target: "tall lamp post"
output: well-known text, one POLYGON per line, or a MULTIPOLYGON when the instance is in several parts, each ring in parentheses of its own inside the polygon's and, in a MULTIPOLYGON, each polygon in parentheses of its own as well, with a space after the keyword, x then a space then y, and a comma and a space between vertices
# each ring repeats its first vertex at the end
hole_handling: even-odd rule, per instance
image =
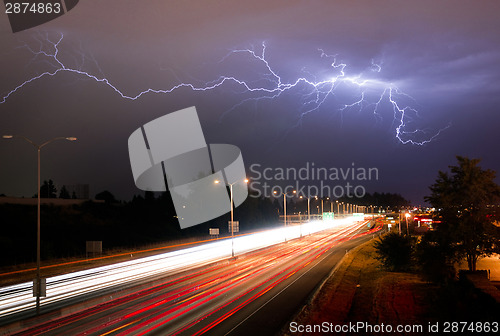
MULTIPOLYGON (((307 197, 308 205, 308 220, 310 223, 310 197, 307 197)), ((302 195, 298 198, 304 198, 302 195)))
MULTIPOLYGON (((284 223, 285 229, 287 225, 286 222, 286 215, 287 217, 286 210, 286 197, 288 193, 289 192, 283 192, 284 206, 284 223)), ((273 191, 273 194, 277 195, 277 190, 273 191)), ((292 190, 294 191, 291 193, 295 194, 296 192, 296 190, 292 190)), ((286 240, 286 231, 285 233, 285 242, 286 240)))
POLYGON ((23 139, 28 142, 32 145, 37 149, 37 246, 36 269, 36 278, 34 286, 34 294, 36 297, 36 313, 39 314, 40 310, 41 283, 40 268, 40 250, 41 252, 40 245, 41 245, 40 238, 40 213, 41 215, 40 206, 41 201, 40 198, 41 185, 40 176, 40 169, 41 163, 40 156, 41 148, 56 140, 62 140, 75 141, 78 139, 74 137, 57 137, 49 140, 45 142, 40 145, 36 143, 30 139, 24 136, 18 135, 3 135, 3 139, 8 139, 19 138, 23 139))
MULTIPOLYGON (((321 197, 321 213, 323 213, 323 200, 321 197)), ((319 214, 319 205, 317 206, 318 210, 318 216, 319 214)), ((315 196, 315 199, 318 200, 318 196, 315 196)))
POLYGON ((399 223, 399 235, 401 235, 401 219, 402 221, 401 216, 402 218, 401 210, 398 215, 399 223))
MULTIPOLYGON (((239 182, 240 181, 235 181, 237 182, 229 183, 228 184, 230 187, 230 199, 231 219, 231 234, 232 252, 232 257, 234 257, 234 234, 233 207, 234 209, 233 202, 233 185, 239 182)), ((216 185, 217 184, 221 182, 219 180, 215 180, 216 185)), ((246 183, 250 182, 246 179, 242 182, 246 183)), ((227 188, 226 191, 227 193, 227 188)))
POLYGON ((299 219, 299 224, 300 234, 300 238, 302 238, 302 227, 301 216, 301 212, 298 213, 299 219))
POLYGON ((407 232, 406 232, 409 237, 409 231, 408 222, 408 218, 411 216, 410 213, 405 213, 406 223, 407 228, 407 232))

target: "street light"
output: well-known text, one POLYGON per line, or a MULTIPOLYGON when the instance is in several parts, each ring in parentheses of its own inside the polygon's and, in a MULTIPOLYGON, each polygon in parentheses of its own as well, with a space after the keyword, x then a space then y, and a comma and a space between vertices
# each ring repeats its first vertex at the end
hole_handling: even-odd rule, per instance
POLYGON ((23 139, 28 142, 32 145, 37 149, 37 249, 36 272, 35 289, 34 291, 36 295, 36 313, 39 314, 40 310, 41 283, 40 268, 40 226, 40 192, 41 188, 40 173, 40 153, 42 148, 52 142, 58 140, 62 140, 75 141, 78 139, 75 137, 57 137, 49 140, 39 145, 28 138, 24 136, 18 135, 3 135, 2 138, 5 139, 12 139, 16 137, 23 139))
MULTIPOLYGON (((321 213, 323 213, 323 200, 321 197, 321 213)), ((318 210, 318 215, 320 214, 319 211, 319 205, 317 206, 318 210)), ((318 200, 318 196, 315 196, 315 199, 318 200)))
POLYGON ((402 221, 401 216, 401 210, 398 214, 399 224, 399 235, 401 235, 401 219, 402 221))
MULTIPOLYGON (((285 228, 287 226, 286 221, 286 195, 289 193, 287 192, 283 192, 284 202, 284 224, 285 228)), ((277 191, 276 190, 272 192, 274 193, 273 194, 277 195, 277 191)), ((293 194, 297 193, 296 192, 296 190, 293 190, 293 194)), ((285 233, 285 242, 286 240, 286 231, 285 233)))
MULTIPOLYGON (((240 181, 235 181, 237 182, 229 183, 228 184, 230 187, 230 198, 231 218, 231 231, 232 253, 232 257, 234 257, 234 230, 233 211, 233 185, 239 182, 240 181)), ((247 179, 246 179, 242 182, 247 183, 250 181, 247 179)), ((218 180, 213 181, 217 184, 221 182, 218 180)))
POLYGON ((301 216, 301 212, 298 213, 299 219, 299 224, 300 234, 300 238, 302 238, 302 227, 301 216))
POLYGON ((410 213, 405 213, 406 221, 407 231, 407 235, 409 235, 408 220, 409 217, 411 216, 410 213))
MULTIPOLYGON (((310 223, 310 197, 307 197, 308 205, 308 220, 310 223)), ((303 198, 302 194, 299 198, 303 198)))

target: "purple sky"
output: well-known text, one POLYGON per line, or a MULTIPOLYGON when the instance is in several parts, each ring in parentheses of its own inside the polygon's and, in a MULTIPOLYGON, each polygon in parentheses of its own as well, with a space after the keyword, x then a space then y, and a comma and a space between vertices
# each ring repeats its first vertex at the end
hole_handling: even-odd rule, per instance
MULTIPOLYGON (((134 130, 150 120, 188 106, 196 105, 208 143, 229 143, 240 147, 247 167, 256 163, 272 168, 304 167, 308 162, 324 168, 375 167, 379 170, 379 181, 360 182, 368 191, 398 192, 416 204, 421 203, 438 172, 455 163, 454 155, 482 158, 482 167, 500 171, 499 143, 500 63, 500 1, 248 1, 109 1, 82 1, 68 14, 36 28, 12 34, 5 13, 0 19, 0 133, 25 135, 39 142, 58 136, 77 136, 78 143, 56 142, 44 148, 42 154, 42 179, 52 178, 58 184, 90 183, 92 195, 107 188, 120 199, 128 199, 139 190, 134 186, 128 156, 127 139, 134 130), (183 82, 199 87, 229 75, 255 88, 276 89, 278 75, 284 85, 303 80, 274 99, 269 97, 279 92, 245 92, 242 85, 230 80, 210 91, 194 91, 186 87, 167 93, 147 93, 135 100, 125 99, 108 85, 75 72, 79 70, 106 80, 125 95, 134 96, 147 89, 169 89, 183 82), (62 67, 52 58, 36 52, 54 53, 54 45, 62 37, 57 58, 71 71, 61 71, 53 76, 43 76, 21 87, 5 99, 9 92, 30 78, 62 67), (400 108, 407 107, 400 139, 396 136, 402 117, 390 101, 389 92, 400 108), (274 73, 270 72, 265 63, 246 52, 229 53, 233 50, 251 50, 262 57, 262 42, 266 45, 265 59, 274 73), (423 145, 403 144, 408 140, 423 142, 432 139, 423 145)), ((36 153, 26 142, 18 141, 0 141, 0 194, 29 197, 36 192, 36 153)))

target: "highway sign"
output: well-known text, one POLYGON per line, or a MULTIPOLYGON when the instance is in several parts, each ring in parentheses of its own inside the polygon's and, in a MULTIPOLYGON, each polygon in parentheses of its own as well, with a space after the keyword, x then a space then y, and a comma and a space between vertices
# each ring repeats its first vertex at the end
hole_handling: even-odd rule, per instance
MULTIPOLYGON (((235 232, 239 232, 239 221, 233 221, 233 231, 231 232, 237 233, 235 232)), ((228 221, 228 229, 230 233, 231 231, 231 221, 228 221)))
POLYGON ((334 213, 332 212, 323 212, 322 219, 325 220, 333 220, 334 218, 334 213))

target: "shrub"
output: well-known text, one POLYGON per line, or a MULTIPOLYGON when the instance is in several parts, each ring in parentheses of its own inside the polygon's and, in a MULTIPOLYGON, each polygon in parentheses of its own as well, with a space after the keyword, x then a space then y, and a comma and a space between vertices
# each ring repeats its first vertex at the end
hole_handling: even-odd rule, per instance
POLYGON ((381 239, 375 242, 375 246, 377 253, 376 258, 381 261, 384 267, 391 271, 404 271, 410 269, 412 263, 413 239, 408 236, 402 236, 395 232, 391 232, 379 238, 381 239))

